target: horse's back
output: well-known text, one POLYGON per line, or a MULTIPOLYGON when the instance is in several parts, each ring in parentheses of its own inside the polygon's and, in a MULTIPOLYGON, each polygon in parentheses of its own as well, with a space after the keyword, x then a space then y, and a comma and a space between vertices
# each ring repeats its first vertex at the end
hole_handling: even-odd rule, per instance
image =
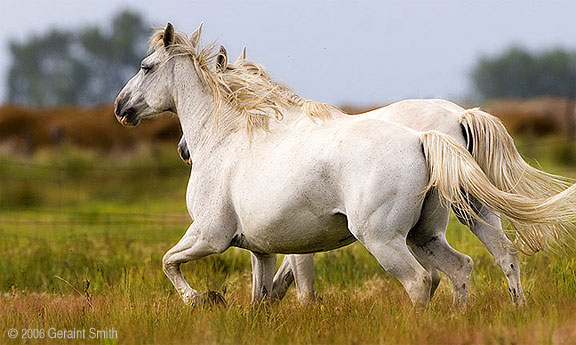
POLYGON ((384 120, 396 123, 422 132, 432 130, 436 130, 451 136, 464 145, 466 144, 460 123, 460 118, 465 109, 454 103, 446 100, 438 99, 409 99, 390 104, 390 105, 359 115, 361 117, 384 120))

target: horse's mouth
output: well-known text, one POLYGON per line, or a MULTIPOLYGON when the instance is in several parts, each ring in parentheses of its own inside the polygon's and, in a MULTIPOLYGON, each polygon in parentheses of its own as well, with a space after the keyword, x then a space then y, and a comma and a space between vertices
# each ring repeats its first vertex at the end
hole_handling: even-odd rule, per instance
POLYGON ((128 116, 125 116, 121 117, 116 115, 116 118, 119 123, 126 127, 133 127, 137 126, 140 122, 140 120, 135 118, 131 119, 130 120, 128 116))
POLYGON ((119 112, 118 107, 115 111, 115 116, 118 122, 120 122, 123 126, 128 127, 132 127, 136 126, 141 122, 138 118, 137 113, 133 107, 129 107, 131 108, 120 110, 119 112))

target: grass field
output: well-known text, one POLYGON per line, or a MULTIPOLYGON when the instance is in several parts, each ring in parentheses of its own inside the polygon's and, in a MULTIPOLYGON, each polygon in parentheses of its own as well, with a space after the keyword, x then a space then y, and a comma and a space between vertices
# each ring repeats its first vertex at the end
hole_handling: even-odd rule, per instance
MULTIPOLYGON (((422 313, 413 313, 408 298, 400 284, 381 269, 373 258, 358 244, 316 256, 317 289, 323 300, 307 306, 299 306, 293 288, 283 301, 270 305, 250 306, 251 279, 249 253, 236 249, 183 266, 184 273, 192 286, 201 290, 213 289, 225 293, 228 307, 188 307, 183 305, 161 268, 161 255, 180 238, 189 223, 184 202, 188 170, 178 159, 173 145, 146 150, 124 157, 102 157, 65 146, 56 150, 41 152, 31 159, 0 157, 0 344, 40 343, 45 344, 92 343, 96 344, 177 343, 208 344, 362 344, 366 343, 397 344, 576 344, 576 258, 549 255, 521 256, 523 282, 528 301, 527 307, 517 310, 511 303, 504 277, 480 242, 455 220, 450 221, 448 240, 458 250, 471 256, 475 262, 469 306, 464 312, 451 309, 451 290, 445 276, 430 307, 422 313), (85 339, 50 339, 55 330, 86 330, 85 339), (90 339, 89 328, 117 331, 117 338, 90 339), (23 329, 44 329, 44 339, 22 340, 23 329), (20 333, 11 340, 7 334, 12 327, 20 333)), ((548 171, 576 177, 576 164, 566 164, 564 151, 551 139, 532 146, 526 153, 535 158, 548 171)), ((25 331, 27 335, 42 336, 37 332, 25 331)))

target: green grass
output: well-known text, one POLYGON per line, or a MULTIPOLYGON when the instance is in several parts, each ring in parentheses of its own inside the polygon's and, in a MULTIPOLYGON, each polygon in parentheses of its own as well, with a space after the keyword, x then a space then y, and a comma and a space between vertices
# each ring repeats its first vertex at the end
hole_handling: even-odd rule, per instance
MULTIPOLYGON (((173 146, 145 150, 131 156, 104 157, 67 147, 41 153, 28 160, 0 156, 0 344, 30 343, 21 339, 9 340, 7 333, 9 328, 103 329, 114 328, 118 333, 118 340, 33 340, 32 343, 112 343, 271 344, 341 343, 346 344, 374 343, 391 344, 422 343, 458 344, 576 344, 576 258, 545 255, 521 256, 522 276, 528 300, 527 308, 519 310, 511 304, 504 277, 480 242, 464 227, 452 218, 447 237, 456 249, 471 256, 475 261, 469 305, 465 312, 451 309, 451 290, 445 276, 430 307, 422 313, 413 312, 406 294, 398 282, 383 271, 369 253, 359 244, 315 256, 317 285, 322 301, 306 306, 299 306, 293 288, 283 301, 270 305, 250 306, 251 279, 249 253, 235 249, 185 265, 183 271, 191 285, 200 290, 214 289, 224 293, 229 306, 206 308, 184 306, 161 269, 161 257, 182 235, 189 223, 183 198, 189 171, 178 159, 173 146)), ((562 152, 552 139, 529 151, 548 171, 576 177, 576 166, 563 163, 554 152, 562 152)))

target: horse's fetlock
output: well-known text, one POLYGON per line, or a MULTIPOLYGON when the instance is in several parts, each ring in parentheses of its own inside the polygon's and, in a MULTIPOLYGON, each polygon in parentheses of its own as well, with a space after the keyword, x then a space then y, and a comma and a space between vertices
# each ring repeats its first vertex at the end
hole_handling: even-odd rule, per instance
POLYGON ((421 276, 421 281, 420 279, 422 286, 424 286, 425 288, 429 288, 431 287, 433 283, 433 279, 431 275, 430 274, 426 274, 421 276))

